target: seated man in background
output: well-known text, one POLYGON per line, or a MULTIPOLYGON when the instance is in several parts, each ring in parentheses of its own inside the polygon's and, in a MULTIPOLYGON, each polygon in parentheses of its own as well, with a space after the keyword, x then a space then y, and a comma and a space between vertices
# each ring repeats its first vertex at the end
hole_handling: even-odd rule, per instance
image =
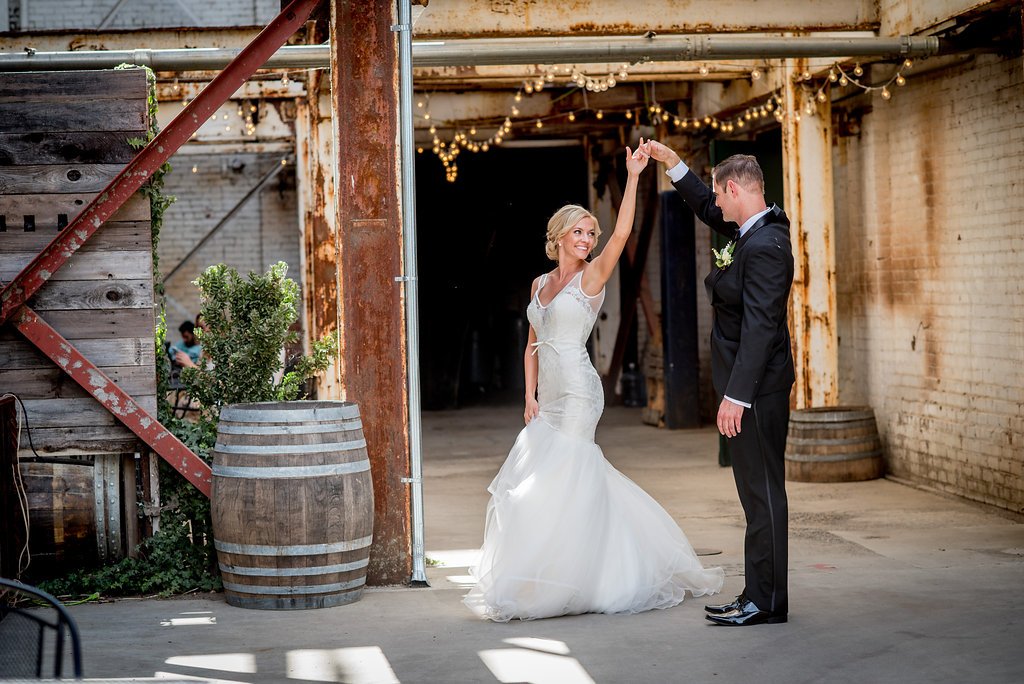
POLYGON ((182 340, 171 347, 172 357, 174 363, 181 367, 193 367, 197 366, 202 354, 202 346, 198 341, 195 334, 195 324, 190 321, 185 321, 178 327, 182 337, 182 340))

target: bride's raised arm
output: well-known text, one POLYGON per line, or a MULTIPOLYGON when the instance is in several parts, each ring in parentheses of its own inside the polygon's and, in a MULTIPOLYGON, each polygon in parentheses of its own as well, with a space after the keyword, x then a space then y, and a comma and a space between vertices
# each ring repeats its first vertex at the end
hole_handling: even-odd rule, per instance
POLYGON ((639 175, 646 167, 650 157, 640 148, 634 153, 627 145, 625 149, 626 158, 627 180, 614 229, 603 250, 585 268, 581 284, 585 294, 599 293, 609 279, 631 233, 634 220, 637 188, 639 175))

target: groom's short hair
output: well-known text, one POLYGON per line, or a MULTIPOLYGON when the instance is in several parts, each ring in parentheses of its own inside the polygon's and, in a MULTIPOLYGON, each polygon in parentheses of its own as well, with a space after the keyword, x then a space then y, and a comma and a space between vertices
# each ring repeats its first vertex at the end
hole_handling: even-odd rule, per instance
POLYGON ((728 180, 732 180, 749 191, 764 193, 764 179, 762 170, 754 156, 742 154, 736 154, 727 158, 714 167, 712 174, 718 186, 722 188, 728 180))

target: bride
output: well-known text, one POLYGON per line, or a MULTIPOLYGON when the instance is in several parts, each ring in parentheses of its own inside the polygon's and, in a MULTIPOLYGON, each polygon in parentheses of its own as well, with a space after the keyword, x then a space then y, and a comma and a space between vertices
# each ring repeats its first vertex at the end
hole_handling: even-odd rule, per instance
POLYGON ((604 405, 601 379, 592 365, 585 347, 603 300, 604 288, 626 243, 633 224, 638 178, 649 160, 644 151, 625 149, 628 179, 614 231, 600 255, 586 262, 601 233, 595 216, 580 206, 568 205, 558 210, 548 222, 546 253, 558 266, 534 281, 527 313, 531 328, 524 360, 526 384, 525 426, 491 485, 480 562, 470 571, 477 584, 463 600, 479 616, 496 621, 522 620, 586 613, 633 613, 679 605, 688 589, 694 597, 719 592, 725 577, 721 568, 704 569, 686 537, 666 511, 645 492, 606 461, 593 436, 604 405))

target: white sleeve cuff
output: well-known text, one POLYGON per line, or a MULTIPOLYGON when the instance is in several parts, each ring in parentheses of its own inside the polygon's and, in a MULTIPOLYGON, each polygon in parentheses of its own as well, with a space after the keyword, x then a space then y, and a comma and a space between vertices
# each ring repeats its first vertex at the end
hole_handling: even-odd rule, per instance
POLYGON ((688 166, 682 161, 681 161, 676 165, 665 172, 670 178, 673 183, 678 182, 683 177, 684 177, 689 170, 688 166))
POLYGON ((724 395, 724 399, 725 399, 733 403, 741 406, 745 408, 750 408, 751 404, 736 400, 724 395))

